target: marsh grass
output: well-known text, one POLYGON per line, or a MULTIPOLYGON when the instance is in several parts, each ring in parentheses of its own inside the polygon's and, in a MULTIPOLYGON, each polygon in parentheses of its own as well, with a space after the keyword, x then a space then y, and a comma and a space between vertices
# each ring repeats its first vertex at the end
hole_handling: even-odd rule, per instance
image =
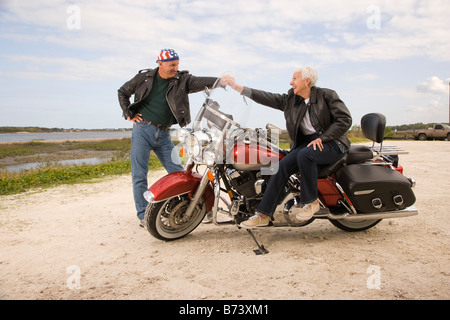
MULTIPOLYGON (((85 150, 108 151, 117 151, 116 156, 110 161, 101 164, 91 165, 81 165, 65 166, 52 164, 44 165, 38 168, 16 172, 11 172, 4 170, 0 170, 0 195, 8 195, 20 193, 33 189, 46 188, 63 184, 71 184, 89 181, 93 179, 114 175, 118 175, 130 173, 130 161, 128 157, 131 146, 131 139, 116 139, 97 141, 66 141, 58 143, 56 142, 39 142, 17 143, 2 144, 0 150, 0 159, 6 157, 15 157, 46 153, 47 154, 54 154, 69 150, 77 150, 81 152, 85 150)), ((156 156, 151 155, 149 163, 149 170, 154 170, 162 167, 156 156)), ((62 161, 65 155, 60 155, 62 161)))
POLYGON ((113 139, 93 141, 76 140, 72 141, 54 142, 44 142, 36 141, 21 143, 23 142, 9 143, 4 143, 0 144, 0 159, 8 157, 12 157, 27 156, 39 154, 53 154, 60 153, 65 151, 82 150, 107 151, 117 151, 123 153, 129 153, 131 146, 131 138, 125 138, 123 139, 113 139))

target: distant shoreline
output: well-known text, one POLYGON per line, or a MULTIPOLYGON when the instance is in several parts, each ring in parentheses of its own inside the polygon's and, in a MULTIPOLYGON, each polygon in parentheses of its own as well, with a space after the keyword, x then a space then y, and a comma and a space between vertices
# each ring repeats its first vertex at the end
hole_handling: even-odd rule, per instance
POLYGON ((26 127, 18 127, 0 126, 0 134, 7 134, 30 133, 60 133, 67 132, 65 133, 72 132, 115 132, 132 131, 132 127, 126 128, 111 128, 95 129, 73 128, 56 128, 34 127, 30 126, 26 127))
MULTIPOLYGON (((17 141, 0 141, 0 145, 3 144, 23 144, 33 142, 52 143, 62 143, 68 141, 87 141, 85 142, 94 141, 99 141, 110 140, 119 139, 121 138, 117 138, 111 137, 113 138, 96 138, 76 139, 71 139, 51 140, 37 140, 17 141)), ((126 139, 129 137, 125 137, 122 139, 126 139)))
POLYGON ((130 138, 132 134, 132 130, 114 131, 81 131, 59 132, 50 132, 46 133, 42 132, 38 133, 0 133, 0 143, 11 142, 29 142, 36 141, 34 142, 61 141, 86 140, 95 140, 130 138))

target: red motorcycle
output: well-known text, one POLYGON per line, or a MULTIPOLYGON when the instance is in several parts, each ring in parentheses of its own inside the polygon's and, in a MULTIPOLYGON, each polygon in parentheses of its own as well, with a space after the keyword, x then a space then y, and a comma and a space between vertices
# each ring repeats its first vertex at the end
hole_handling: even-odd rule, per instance
MULTIPOLYGON (((264 194, 265 187, 272 174, 277 170, 279 161, 290 151, 278 148, 279 128, 269 123, 265 129, 244 128, 233 120, 233 116, 220 111, 220 101, 232 93, 221 88, 205 89, 205 101, 194 122, 192 130, 178 129, 178 139, 189 157, 184 170, 166 175, 154 183, 144 195, 149 203, 145 215, 145 225, 150 234, 159 239, 168 241, 182 238, 194 230, 204 219, 207 214, 215 225, 239 224, 253 215, 264 194), (227 216, 226 220, 218 219, 218 213, 227 216)), ((373 141, 372 146, 352 145, 347 154, 338 162, 319 168, 318 192, 321 209, 308 221, 299 221, 295 218, 300 192, 300 175, 292 175, 284 189, 284 195, 277 207, 271 227, 302 227, 317 219, 327 219, 337 228, 347 231, 361 231, 373 227, 383 219, 404 217, 416 215, 418 211, 413 205, 416 199, 412 189, 415 184, 414 180, 404 176, 398 155, 407 152, 395 147, 383 146, 386 119, 382 114, 372 113, 361 118, 361 128, 365 137, 373 141)), ((247 229, 259 248, 254 253, 263 254, 268 252, 255 238, 251 230, 247 229)))

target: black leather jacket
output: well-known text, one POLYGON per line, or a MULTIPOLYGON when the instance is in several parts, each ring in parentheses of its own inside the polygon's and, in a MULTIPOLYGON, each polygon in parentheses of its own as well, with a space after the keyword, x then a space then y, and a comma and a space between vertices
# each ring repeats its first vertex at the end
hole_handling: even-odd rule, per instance
MULTIPOLYGON (((191 122, 190 109, 188 94, 202 91, 206 87, 211 88, 217 79, 214 77, 197 77, 190 75, 188 71, 177 72, 176 76, 170 79, 168 90, 166 94, 166 98, 169 106, 179 125, 183 127, 191 122)), ((125 119, 128 117, 133 118, 140 108, 140 104, 149 94, 152 88, 154 78, 159 68, 154 69, 146 69, 142 70, 134 77, 123 85, 118 91, 118 97, 120 105, 123 111, 123 115, 125 119), (134 103, 130 103, 130 98, 134 93, 134 103)))
MULTIPOLYGON (((311 93, 309 103, 312 107, 310 113, 311 123, 323 142, 335 141, 343 153, 350 148, 350 142, 346 135, 352 123, 351 115, 348 109, 344 103, 339 97, 335 91, 329 89, 319 88, 315 86, 311 88, 311 93)), ((293 89, 290 89, 287 94, 276 94, 254 89, 244 87, 242 94, 248 97, 258 103, 283 111, 286 121, 286 126, 289 136, 294 143, 293 148, 300 144, 303 136, 301 132, 300 125, 301 121, 305 115, 308 106, 303 103, 303 98, 294 94, 293 89)))

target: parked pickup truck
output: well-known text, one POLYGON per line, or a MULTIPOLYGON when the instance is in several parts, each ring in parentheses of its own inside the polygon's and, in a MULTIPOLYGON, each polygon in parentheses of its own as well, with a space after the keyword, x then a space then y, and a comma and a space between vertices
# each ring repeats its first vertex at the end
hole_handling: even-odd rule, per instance
POLYGON ((450 126, 445 124, 437 124, 432 127, 433 128, 414 130, 413 134, 415 139, 422 140, 442 140, 446 139, 450 141, 450 126))

